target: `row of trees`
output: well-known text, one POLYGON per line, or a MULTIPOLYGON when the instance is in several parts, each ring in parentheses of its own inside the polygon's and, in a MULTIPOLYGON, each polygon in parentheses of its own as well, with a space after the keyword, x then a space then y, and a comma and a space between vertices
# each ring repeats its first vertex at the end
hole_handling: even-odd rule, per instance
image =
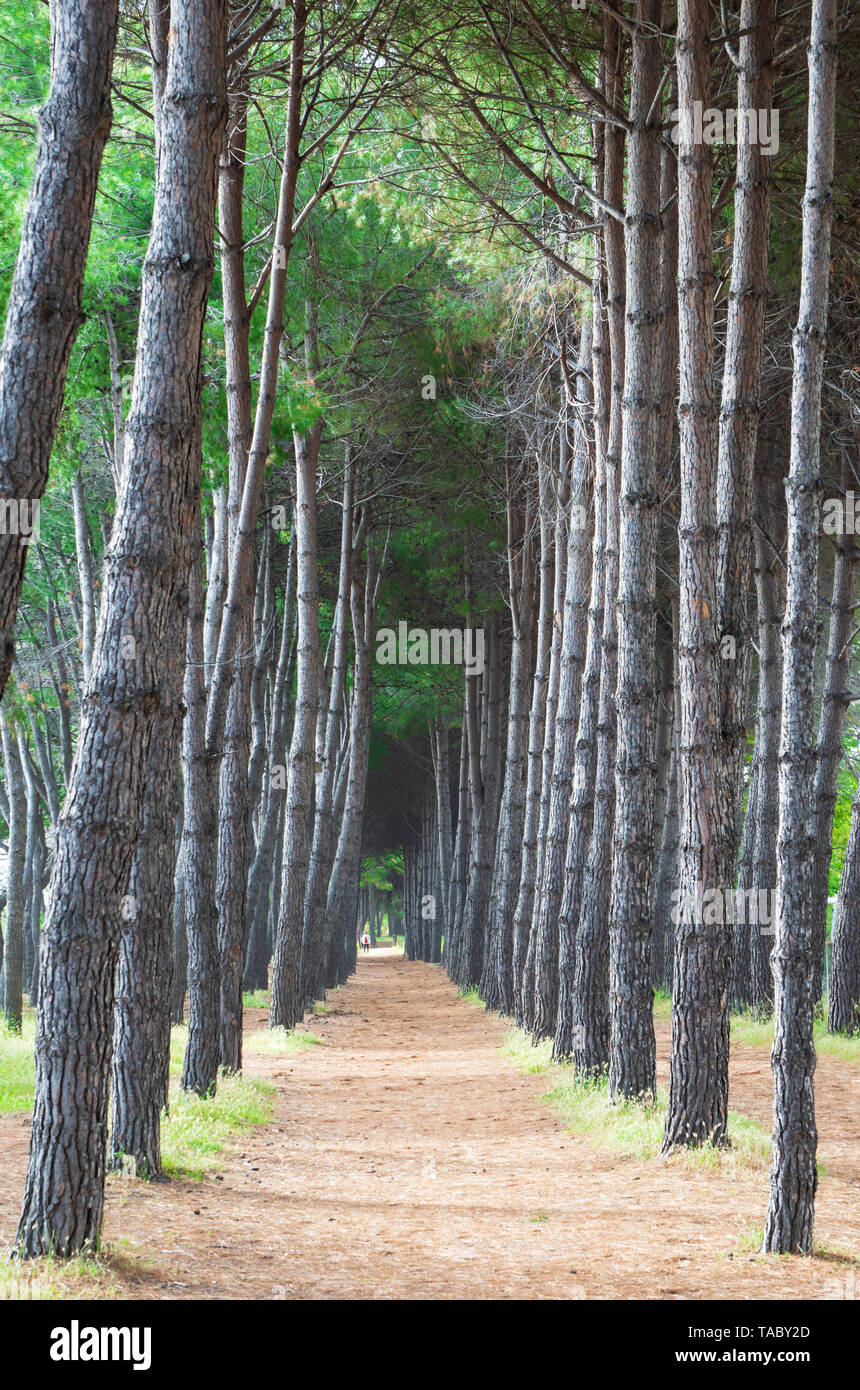
MULTIPOLYGON (((356 921, 377 920, 381 895, 397 890, 410 957, 444 961, 453 979, 543 1038, 584 1077, 607 1075, 613 1098, 648 1100, 655 1094, 653 984, 674 989, 673 1058, 666 1146, 726 1141, 729 1000, 776 1011, 775 1155, 766 1248, 808 1250, 814 1197, 813 1011, 821 990, 831 838, 849 693, 855 552, 850 537, 838 538, 817 741, 814 735, 820 477, 847 488, 856 444, 856 300, 848 232, 831 248, 838 17, 832 0, 782 21, 764 0, 716 20, 700 0, 581 11, 527 3, 324 7, 190 0, 98 7, 60 0, 52 6, 51 79, 27 206, 3 235, 18 246, 0 365, 3 497, 42 508, 40 536, 7 527, 2 539, 4 817, 9 845, 3 968, 5 1020, 20 1027, 25 983, 37 1008, 37 1097, 17 1251, 66 1255, 99 1241, 107 1166, 158 1176, 171 1021, 189 1022, 182 1086, 205 1096, 242 1063, 242 989, 271 988, 270 1026, 288 1028, 355 967, 356 921), (376 661, 378 629, 481 629, 484 672, 376 661), (753 141, 717 150, 672 116, 736 96, 740 108, 781 110, 780 159, 753 141), (775 936, 735 930, 697 911, 672 921, 672 899, 744 888, 776 890, 775 936), (824 377, 830 262, 838 288, 824 377), (790 209, 806 179, 802 241, 790 209), (797 318, 791 402, 787 324, 797 318), (751 686, 756 740, 746 755, 751 686)), ((854 1027, 858 996, 857 889, 860 815, 855 814, 833 930, 831 1026, 854 1027)), ((29 58, 20 106, 5 119, 0 177, 16 197, 45 59, 29 58)), ((45 52, 42 7, 20 4, 16 52, 45 52)))
MULTIPOLYGON (((592 122, 590 182, 569 206, 557 191, 568 165, 522 78, 537 53, 562 52, 544 18, 525 6, 521 29, 490 26, 499 60, 524 98, 531 133, 548 150, 547 198, 566 213, 563 240, 542 232, 560 257, 581 224, 597 221, 590 323, 556 297, 527 363, 508 383, 508 512, 509 630, 489 632, 491 656, 482 678, 465 678, 459 778, 452 790, 436 727, 430 734, 438 807, 429 795, 406 860, 407 945, 434 960, 438 937, 422 919, 429 897, 444 923, 444 960, 452 979, 533 1032, 586 1079, 606 1075, 613 1099, 653 1099, 656 1090, 653 985, 673 991, 672 1059, 664 1148, 727 1142, 729 1006, 774 1013, 774 1155, 764 1249, 809 1251, 816 1179, 813 1018, 822 995, 834 816, 850 687, 855 549, 852 527, 821 542, 820 493, 850 488, 857 459, 856 369, 850 362, 857 308, 838 314, 828 400, 822 398, 832 262, 837 6, 813 5, 808 45, 809 89, 800 277, 790 388, 779 356, 786 334, 765 360, 766 329, 785 320, 794 295, 770 284, 775 247, 786 247, 782 208, 773 225, 775 162, 759 141, 741 140, 719 192, 714 188, 715 151, 682 118, 676 155, 664 137, 667 110, 704 111, 729 88, 741 111, 790 108, 796 77, 782 77, 774 6, 746 0, 716 62, 708 5, 679 4, 673 67, 666 68, 665 12, 643 0, 634 18, 605 16, 597 81, 587 89, 592 122), (819 553, 833 592, 816 694, 819 553), (749 707, 757 709, 753 749, 746 749, 749 707)), ((854 858, 855 815, 833 926, 829 1027, 854 1031, 860 998, 854 858)), ((465 104, 493 143, 506 141, 473 102, 465 104)))

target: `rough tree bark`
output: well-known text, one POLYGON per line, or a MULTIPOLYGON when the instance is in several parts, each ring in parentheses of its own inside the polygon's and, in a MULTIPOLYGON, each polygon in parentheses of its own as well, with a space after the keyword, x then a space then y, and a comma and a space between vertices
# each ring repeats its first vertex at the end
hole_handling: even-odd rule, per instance
MULTIPOLYGON (((224 308, 229 458, 226 547, 229 558, 224 614, 235 604, 240 606, 234 650, 220 653, 220 661, 227 664, 232 674, 223 727, 207 727, 207 746, 212 753, 220 745, 216 895, 220 973, 220 1062, 227 1073, 242 1071, 242 979, 244 967, 250 732, 249 706, 253 659, 253 622, 255 581, 253 563, 240 563, 238 541, 252 427, 252 399, 249 332, 250 319, 245 281, 243 206, 247 124, 247 95, 242 89, 232 94, 219 178, 219 221, 224 308), (241 575, 232 573, 241 564, 241 575)), ((253 557, 253 526, 240 551, 253 557)), ((220 664, 217 653, 212 684, 220 664)))
POLYGON ((774 1253, 809 1253, 813 1237, 817 1134, 814 1107, 813 1010, 817 992, 814 923, 812 919, 811 892, 815 845, 812 833, 813 711, 819 530, 821 397, 827 329, 833 192, 836 70, 836 0, 813 0, 810 43, 806 189, 803 204, 802 272, 798 320, 794 336, 790 466, 786 486, 788 513, 787 592, 783 639, 783 701, 780 755, 778 866, 775 943, 773 954, 775 997, 772 1061, 774 1080, 773 1156, 762 1249, 774 1253))
POLYGON ((718 434, 713 365, 714 338, 711 198, 713 165, 710 146, 696 138, 690 116, 697 103, 709 107, 710 61, 707 0, 681 0, 678 12, 677 62, 679 107, 682 115, 679 149, 679 265, 680 395, 678 409, 681 452, 681 511, 679 529, 680 614, 678 675, 680 692, 679 781, 680 827, 679 872, 680 910, 676 913, 669 1104, 662 1148, 726 1143, 729 1032, 728 989, 731 967, 731 930, 724 912, 710 912, 702 906, 702 894, 723 893, 727 886, 729 835, 725 802, 720 800, 720 698, 715 539, 718 434))
POLYGON ((122 917, 138 830, 150 737, 162 698, 164 633, 181 574, 185 534, 193 524, 198 494, 202 329, 212 270, 217 163, 226 111, 226 4, 221 0, 174 0, 168 70, 161 115, 163 144, 158 165, 153 225, 144 267, 135 380, 126 433, 126 471, 105 563, 105 587, 90 680, 86 690, 74 774, 59 829, 51 904, 44 932, 36 1043, 37 1081, 27 1181, 15 1248, 21 1255, 67 1255, 99 1242, 103 1206, 115 969, 122 917))
MULTIPOLYGON (((772 524, 776 505, 770 505, 771 491, 765 487, 762 496, 764 505, 755 536, 755 569, 758 633, 758 704, 754 756, 755 785, 751 787, 752 838, 750 871, 747 882, 738 885, 768 892, 768 903, 773 904, 777 878, 777 847, 781 702, 781 671, 780 628, 784 606, 782 561, 779 546, 761 527, 772 524)), ((748 942, 749 956, 748 986, 742 1002, 762 1016, 771 1014, 773 998, 771 955, 775 927, 771 912, 760 914, 756 909, 755 918, 766 914, 768 921, 755 921, 742 931, 748 942)))
MULTIPOLYGON (((52 445, 63 402, 66 377, 73 344, 82 319, 81 297, 99 170, 112 119, 110 85, 118 23, 118 0, 93 4, 83 0, 57 0, 51 7, 52 37, 51 90, 40 116, 35 168, 11 287, 0 360, 0 497, 16 502, 20 504, 41 498, 47 483, 52 445)), ((14 656, 14 629, 29 541, 28 526, 19 526, 0 533, 0 697, 5 689, 14 656)))
MULTIPOLYGON (((593 793, 588 818, 591 822, 584 863, 578 880, 568 879, 571 900, 563 905, 563 914, 571 913, 574 951, 568 1050, 578 1074, 595 1075, 605 1072, 609 1058, 610 1020, 608 984, 610 899, 615 801, 617 649, 617 598, 619 591, 619 486, 622 428, 622 401, 625 376, 625 242, 619 223, 604 217, 610 362, 609 427, 605 444, 603 594, 600 669, 596 716, 596 760, 593 764, 593 793)), ((606 130, 604 190, 608 199, 621 200, 625 141, 618 130, 606 130)), ((623 83, 618 27, 607 25, 607 71, 615 73, 611 90, 618 99, 623 83)), ((583 842, 583 828, 574 820, 570 832, 583 842)), ((580 724, 579 741, 587 737, 587 728, 580 724)))
POLYGON ((560 914, 564 888, 572 776, 587 649, 593 514, 587 414, 592 338, 590 318, 581 327, 575 399, 566 405, 562 427, 572 450, 565 581, 559 661, 559 690, 555 713, 555 734, 542 870, 533 917, 533 928, 538 934, 534 1033, 536 1037, 555 1035, 559 1008, 560 914))
POLYGON ((324 913, 335 848, 334 806, 333 802, 337 755, 343 731, 348 653, 351 578, 354 555, 354 499, 355 486, 351 449, 347 444, 344 467, 338 588, 333 622, 331 676, 326 707, 321 704, 322 744, 319 761, 321 765, 317 778, 313 836, 306 891, 301 953, 301 985, 303 1006, 309 1008, 325 982, 319 978, 323 967, 324 913))
POLYGON ((550 484, 548 464, 541 450, 538 461, 538 515, 540 534, 539 604, 536 631, 537 651, 529 719, 527 779, 520 879, 513 924, 513 968, 514 1016, 518 1025, 530 1027, 533 1020, 533 969, 530 978, 527 963, 531 943, 530 930, 537 859, 537 837, 539 824, 543 737, 548 681, 552 621, 553 567, 553 549, 551 541, 550 484))
POLYGON ((507 482, 508 557, 509 597, 512 620, 512 638, 509 686, 507 746, 488 929, 489 951, 480 989, 486 1006, 507 1015, 513 1012, 513 916, 520 879, 523 826, 525 811, 525 773, 530 667, 533 638, 534 604, 532 569, 531 520, 528 493, 524 510, 517 506, 512 493, 514 485, 509 468, 507 482))
MULTIPOLYGON (((767 298, 770 219, 771 159, 760 142, 738 133, 734 199, 734 237, 719 428, 717 479, 717 637, 720 642, 721 796, 727 836, 725 882, 729 888, 735 881, 735 863, 741 836, 747 704, 752 650, 750 612, 751 538, 755 463, 760 411, 760 392, 767 298)), ((741 0, 739 19, 737 105, 740 112, 770 110, 773 94, 773 45, 775 0, 741 0)))
POLYGON ((247 914, 248 931, 244 983, 245 989, 267 988, 269 955, 267 935, 269 897, 277 855, 278 827, 282 820, 284 800, 286 795, 286 765, 291 674, 295 655, 295 528, 294 524, 291 533, 281 642, 272 695, 269 750, 269 790, 253 863, 249 874, 247 914))
POLYGON ((15 729, 10 726, 4 714, 0 713, 0 725, 9 809, 8 816, 9 835, 7 865, 5 946, 3 956, 3 1012, 5 1025, 11 1032, 20 1033, 22 1027, 24 939, 27 898, 25 879, 28 809, 21 753, 15 729))
POLYGON ((297 643, 295 716, 289 758, 283 862, 283 879, 274 960, 269 1027, 293 1028, 301 1019, 301 948, 306 888, 312 845, 314 797, 315 743, 319 697, 319 644, 316 511, 316 473, 321 427, 315 425, 307 435, 294 434, 296 465, 297 643))
POLYGON ((353 694, 350 714, 349 769, 338 843, 329 883, 325 917, 327 928, 327 986, 332 987, 342 982, 348 964, 346 942, 350 941, 349 954, 354 953, 356 904, 360 874, 361 837, 370 740, 372 705, 372 654, 380 578, 386 558, 380 558, 368 535, 362 595, 359 567, 354 565, 351 602, 355 655, 353 694))
POLYGON ((828 1032, 845 1032, 851 1035, 860 1031, 860 793, 853 802, 849 833, 838 898, 834 911, 831 940, 831 965, 829 995, 828 1032))
MULTIPOLYGON (((591 364, 593 407, 593 521, 591 573, 586 650, 575 742, 559 924, 559 999, 552 1055, 559 1061, 568 1059, 573 1049, 573 996, 576 966, 576 938, 579 925, 582 881, 593 827, 595 774, 599 733, 599 707, 606 584, 607 458, 609 439, 612 371, 608 309, 607 226, 596 245, 592 295, 591 364)), ((595 186, 600 196, 606 195, 607 173, 617 194, 622 174, 623 140, 618 144, 619 131, 609 128, 610 151, 602 122, 594 123, 595 186)), ((607 24, 607 42, 601 62, 602 85, 609 98, 614 90, 614 71, 617 54, 617 29, 607 24)), ((623 312, 616 311, 616 321, 623 356, 623 312)), ((614 249, 622 259, 614 263, 617 272, 623 264, 623 242, 619 236, 614 249)))
MULTIPOLYGON (((168 1098, 173 918, 177 819, 181 799, 177 771, 184 712, 183 690, 188 611, 187 575, 192 551, 188 536, 180 567, 180 582, 169 613, 164 642, 164 677, 161 702, 150 741, 138 840, 123 915, 122 938, 116 976, 112 1089, 112 1117, 108 1165, 120 1169, 130 1163, 138 1176, 154 1178, 161 1176, 160 1117, 168 1098)), ((161 99, 163 95, 169 16, 166 7, 151 6, 150 35, 154 58, 153 90, 158 152, 161 148, 161 99)), ((121 484, 124 450, 121 390, 115 399, 114 471, 121 484)), ((119 373, 115 341, 110 325, 112 378, 119 373)), ((81 526, 76 522, 88 547, 86 516, 81 492, 81 526)))
MULTIPOLYGON (((183 895, 189 1003, 189 1027, 181 1081, 182 1088, 206 1097, 215 1091, 220 1057, 219 1020, 220 974, 218 956, 217 917, 215 910, 218 763, 206 747, 205 730, 207 692, 204 659, 204 601, 202 581, 202 548, 198 543, 193 547, 189 576, 189 592, 182 761, 185 792, 183 838, 183 895)), ((199 531, 199 510, 194 521, 199 531)))
POLYGON ((650 973, 654 856, 653 814, 656 772, 654 758, 656 587, 656 550, 659 497, 656 484, 656 419, 659 397, 657 348, 660 318, 660 240, 661 110, 658 98, 662 75, 659 0, 638 0, 636 31, 632 41, 625 238, 627 256, 624 418, 620 481, 616 796, 610 922, 610 1004, 611 1024, 609 1086, 612 1097, 651 1097, 655 1091, 655 1054, 650 973))
MULTIPOLYGON (((813 868, 812 899, 816 999, 820 999, 823 989, 829 876, 833 842, 833 823, 838 790, 838 775, 842 760, 842 742, 848 708, 853 698, 849 685, 855 610, 854 605, 855 573, 860 552, 853 534, 836 537, 827 654, 818 733, 813 798, 816 851, 813 868)), ((851 479, 850 465, 846 452, 843 456, 842 482, 843 492, 849 490, 851 479)))
MULTIPOLYGON (((615 800, 616 706, 619 494, 622 430, 622 404, 625 376, 625 320, 626 288, 624 232, 618 220, 604 214, 605 289, 599 282, 597 300, 608 329, 607 352, 595 359, 594 378, 598 461, 602 460, 604 517, 602 619, 596 708, 583 702, 578 738, 573 815, 569 834, 565 896, 562 906, 563 933, 573 941, 569 1014, 565 1012, 565 1036, 556 1040, 556 1055, 572 1057, 579 1072, 591 1076, 605 1070, 608 1059, 609 1029, 608 971, 608 930, 615 800)), ((624 139, 617 127, 607 127, 605 138, 603 188, 606 199, 620 205, 623 193, 624 139)), ((624 62, 619 27, 607 19, 604 57, 607 95, 617 104, 623 91, 624 62)))

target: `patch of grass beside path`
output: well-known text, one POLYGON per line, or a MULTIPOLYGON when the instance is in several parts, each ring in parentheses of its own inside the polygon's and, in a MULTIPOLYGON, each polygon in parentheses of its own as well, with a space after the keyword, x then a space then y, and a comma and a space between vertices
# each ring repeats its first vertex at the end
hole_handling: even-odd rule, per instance
POLYGON ((35 1044, 35 1010, 25 1009, 21 1033, 12 1033, 0 1024, 0 1114, 5 1114, 31 1110, 34 1102, 35 1080, 34 1050, 35 1044))
MULTIPOLYGON (((94 1257, 78 1256, 68 1260, 59 1260, 52 1257, 39 1260, 27 1261, 0 1258, 0 1301, 51 1301, 75 1299, 117 1300, 123 1298, 123 1290, 117 1282, 118 1270, 112 1267, 112 1255, 107 1252, 94 1257)), ((129 1257, 118 1257, 118 1263, 130 1268, 133 1262, 129 1257)))
POLYGON ((261 1009, 270 1007, 270 994, 268 990, 258 990, 251 992, 243 992, 243 1004, 245 1008, 261 1009))
POLYGON ((312 1032, 299 1029, 288 1031, 282 1028, 260 1028, 245 1036, 243 1047, 244 1052, 249 1055, 279 1055, 301 1052, 317 1045, 324 1045, 324 1039, 312 1032))
MULTIPOLYGON (((215 1097, 204 1098, 180 1091, 179 1084, 188 1030, 180 1025, 171 1031, 170 1082, 170 1113, 162 1118, 162 1152, 165 1175, 186 1181, 201 1181, 216 1165, 214 1161, 228 1143, 245 1130, 269 1122, 276 1086, 266 1079, 244 1076, 220 1076, 215 1097)), ((153 1259, 147 1251, 131 1248, 126 1240, 118 1238, 109 1242, 95 1255, 64 1260, 50 1259, 20 1262, 0 1256, 0 1300, 113 1300, 135 1296, 136 1286, 153 1259)), ((21 1036, 0 1033, 0 1112, 25 1112, 32 1108, 34 1089, 34 1021, 31 1010, 21 1036)), ((323 1041, 311 1033, 260 1030, 244 1040, 248 1053, 280 1054, 302 1051, 323 1041)), ((119 1197, 128 1176, 110 1173, 107 1181, 119 1197)))
POLYGON ((219 1076, 215 1096, 203 1098, 180 1089, 179 1083, 187 1035, 186 1027, 175 1027, 171 1033, 169 1114, 162 1116, 161 1136, 163 1165, 166 1176, 198 1181, 212 1168, 212 1161, 231 1139, 244 1130, 265 1123, 270 1119, 275 1085, 269 1081, 243 1076, 219 1076))
MULTIPOLYGON (((215 1097, 203 1099, 180 1090, 179 1085, 188 1028, 176 1026, 171 1033, 170 1082, 170 1113, 162 1119, 162 1148, 165 1172, 169 1176, 198 1180, 212 1165, 211 1160, 222 1150, 227 1142, 243 1130, 267 1122, 271 1114, 274 1084, 258 1078, 220 1076, 215 1097)), ((35 1084, 34 1046, 35 1022, 32 1010, 25 1014, 22 1035, 0 1032, 0 1113, 27 1112, 32 1110, 35 1084)), ((311 1044, 311 1035, 297 1035, 303 1040, 295 1041, 290 1036, 262 1050, 277 1052, 298 1050, 311 1044)))
MULTIPOLYGON (((517 1029, 508 1034, 502 1050, 521 1070, 545 1075, 551 1084, 542 1097, 571 1132, 584 1136, 597 1146, 629 1158, 644 1160, 658 1157, 666 1118, 667 1100, 661 1096, 655 1105, 635 1102, 609 1103, 607 1079, 585 1080, 577 1078, 569 1065, 552 1063, 551 1042, 547 1039, 536 1046, 523 1030, 517 1029)), ((739 1168, 768 1169, 770 1158, 770 1138, 759 1124, 745 1116, 729 1112, 730 1148, 721 1150, 710 1144, 694 1150, 682 1150, 661 1161, 687 1169, 731 1172, 739 1168)))
MULTIPOLYGON (((860 1066, 860 1035, 828 1034, 825 1018, 816 1018, 813 1025, 814 1042, 817 1054, 830 1056, 860 1066)), ((773 1019, 761 1020, 749 1011, 731 1015, 731 1042, 741 1045, 771 1048, 773 1040, 773 1019)), ((654 1018, 671 1022, 672 1006, 671 997, 662 990, 655 994, 654 1007, 654 1018)))

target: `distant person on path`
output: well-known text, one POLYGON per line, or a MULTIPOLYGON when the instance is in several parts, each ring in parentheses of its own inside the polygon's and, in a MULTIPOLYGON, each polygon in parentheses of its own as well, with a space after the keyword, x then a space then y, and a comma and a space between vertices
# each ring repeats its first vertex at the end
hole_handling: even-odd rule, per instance
POLYGON ((361 936, 361 943, 362 949, 366 954, 369 950, 370 946, 370 939, 366 929, 361 936))

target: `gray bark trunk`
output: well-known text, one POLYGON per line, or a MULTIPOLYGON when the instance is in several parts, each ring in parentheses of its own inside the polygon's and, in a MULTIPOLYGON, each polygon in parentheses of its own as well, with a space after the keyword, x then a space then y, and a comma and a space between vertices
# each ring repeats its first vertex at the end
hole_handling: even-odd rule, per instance
POLYGON ((577 384, 577 402, 568 406, 576 414, 572 423, 573 455, 570 483, 570 505, 559 673, 559 691, 555 714, 555 734, 542 872, 534 910, 533 929, 538 932, 534 1037, 553 1036, 557 1028, 559 1005, 560 924, 576 739, 586 659, 593 521, 590 459, 586 410, 589 396, 588 383, 592 341, 590 320, 584 321, 581 332, 577 384), (588 517, 588 525, 579 524, 583 516, 588 517))
MULTIPOLYGON (((51 6, 52 54, 51 91, 40 115, 35 168, 11 287, 0 359, 0 496, 18 503, 20 521, 22 503, 42 496, 46 486, 54 436, 63 403, 66 377, 73 344, 82 319, 81 298, 99 170, 112 119, 110 88, 119 12, 117 0, 94 5, 83 0, 59 0, 51 6)), ((28 527, 16 526, 0 534, 0 697, 5 689, 14 656, 14 628, 29 543, 28 527)))
POLYGON ((126 437, 126 472, 105 564, 105 587, 74 772, 59 831, 51 903, 44 934, 37 1031, 37 1083, 27 1182, 15 1248, 23 1254, 64 1256, 98 1243, 102 1218, 112 1044, 113 983, 122 917, 138 830, 149 744, 164 681, 163 638, 181 576, 184 536, 194 523, 199 463, 202 328, 213 267, 213 235, 217 162, 226 110, 226 3, 174 0, 169 64, 161 117, 163 144, 158 164, 153 225, 144 270, 135 379, 126 437))
POLYGON ((526 506, 524 517, 512 494, 514 483, 509 471, 507 485, 509 597, 512 619, 512 642, 510 663, 507 743, 488 931, 489 947, 480 993, 488 1008, 507 1014, 513 1013, 513 917, 520 880, 526 784, 526 745, 531 655, 533 642, 534 609, 532 568, 533 554, 529 532, 531 520, 530 509, 526 506))
POLYGON ((860 793, 852 806, 851 821, 838 898, 834 911, 831 940, 831 964, 829 992, 828 1032, 844 1032, 852 1035, 860 1031, 860 793))
POLYGON ((803 242, 800 303, 794 342, 790 468, 786 486, 788 508, 787 591, 783 639, 783 691, 780 757, 778 866, 775 942, 773 956, 775 999, 772 1062, 774 1078, 774 1130, 769 1205, 764 1225, 763 1250, 778 1253, 810 1253, 813 1237, 817 1137, 813 1087, 814 1066, 813 1011, 818 989, 811 896, 814 856, 812 784, 814 750, 813 714, 819 527, 821 397, 827 328, 832 216, 837 38, 835 0, 813 0, 810 47, 806 189, 803 206, 803 242))
MULTIPOLYGON (((814 792, 814 836, 816 844, 812 883, 813 943, 817 998, 821 998, 823 987, 829 877, 833 843, 833 822, 838 790, 838 776, 842 760, 842 745, 848 707, 853 698, 849 685, 855 610, 854 603, 855 573, 860 552, 853 536, 840 536, 835 548, 828 645, 818 733, 814 792)), ((850 486, 850 467, 846 456, 843 465, 843 490, 850 486)))
MULTIPOLYGON (((731 968, 731 929, 725 912, 711 912, 701 905, 701 894, 723 894, 729 885, 730 835, 725 798, 721 798, 720 679, 717 634, 717 569, 714 552, 718 441, 717 405, 714 396, 714 310, 711 209, 713 164, 711 149, 682 124, 679 148, 679 265, 680 395, 678 408, 681 454, 679 685, 680 689, 679 790, 681 817, 679 860, 680 904, 676 915, 669 1104, 662 1148, 726 1143, 729 1034, 728 991, 731 968)), ((681 0, 678 13, 678 94, 681 113, 709 107, 710 67, 707 0, 681 0)))
POLYGON ((655 629, 656 625, 656 551, 659 496, 656 475, 656 419, 659 383, 657 352, 660 310, 660 240, 661 112, 657 97, 662 75, 661 46, 654 32, 660 24, 660 0, 638 0, 638 30, 632 44, 626 219, 626 307, 624 421, 619 491, 619 548, 616 796, 610 922, 610 997, 611 1027, 609 1089, 613 1098, 652 1096, 656 1085, 650 966, 654 864, 654 716, 656 705, 655 629))
POLYGON ((309 436, 294 435, 296 462, 297 611, 298 615, 296 708, 289 759, 285 821, 282 892, 275 947, 269 1027, 294 1028, 302 1017, 300 970, 304 909, 312 843, 314 802, 315 744, 319 696, 319 660, 316 497, 316 472, 320 435, 320 427, 314 427, 309 436))
POLYGON ((519 1026, 531 1027, 533 1020, 534 994, 534 950, 531 939, 531 926, 535 879, 537 868, 537 840, 539 825, 544 723, 548 685, 552 620, 553 573, 553 547, 551 541, 551 494, 548 463, 541 452, 538 463, 538 514, 540 533, 539 605, 536 632, 536 659, 529 719, 527 779, 520 879, 513 924, 513 980, 515 1020, 519 1026))
POLYGON ((20 1033, 22 1025, 23 996, 24 935, 26 927, 27 894, 25 880, 28 812, 26 788, 18 737, 1 712, 0 722, 9 810, 9 835, 7 864, 5 945, 3 957, 3 1012, 5 1025, 11 1032, 20 1033))

